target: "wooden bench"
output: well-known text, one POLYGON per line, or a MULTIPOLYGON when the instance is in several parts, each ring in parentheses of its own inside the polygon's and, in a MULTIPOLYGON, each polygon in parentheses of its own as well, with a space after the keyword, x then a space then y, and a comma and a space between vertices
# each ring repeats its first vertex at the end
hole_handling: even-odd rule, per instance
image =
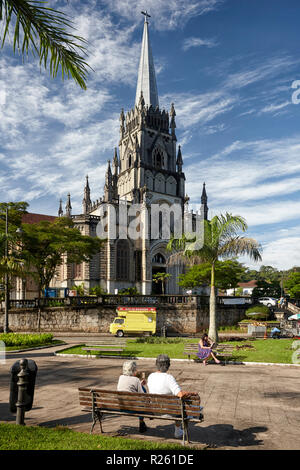
POLYGON ((182 399, 171 395, 162 395, 143 393, 138 393, 122 392, 93 388, 79 388, 79 401, 81 406, 83 406, 83 411, 92 412, 92 424, 90 432, 91 434, 97 421, 99 422, 101 434, 103 433, 102 424, 102 419, 104 414, 122 415, 165 420, 179 421, 182 423, 183 435, 183 445, 185 441, 189 442, 188 421, 199 422, 203 422, 203 415, 201 414, 200 395, 182 399))
MULTIPOLYGON (((219 344, 221 345, 214 346, 212 350, 215 355, 219 357, 223 357, 227 358, 232 357, 232 354, 236 346, 224 344, 219 344)), ((185 345, 183 353, 184 354, 188 355, 188 360, 192 356, 196 355, 198 352, 198 343, 185 343, 185 345)), ((225 358, 225 362, 226 364, 226 360, 225 358)))
POLYGON ((85 343, 85 347, 82 347, 82 350, 86 350, 90 355, 91 351, 105 352, 112 352, 120 354, 123 352, 126 347, 126 345, 127 339, 121 338, 116 339, 114 338, 104 338, 102 339, 101 339, 90 342, 85 343))

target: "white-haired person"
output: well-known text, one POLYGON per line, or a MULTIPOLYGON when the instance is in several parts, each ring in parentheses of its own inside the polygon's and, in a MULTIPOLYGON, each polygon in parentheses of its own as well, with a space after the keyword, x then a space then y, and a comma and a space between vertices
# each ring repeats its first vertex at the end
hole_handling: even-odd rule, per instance
MULTIPOLYGON (((135 393, 145 393, 146 389, 142 386, 145 384, 145 380, 140 381, 140 379, 136 376, 138 372, 137 365, 135 361, 126 361, 123 365, 123 374, 119 378, 117 389, 119 391, 123 391, 135 393)), ((139 432, 142 433, 147 431, 147 427, 142 416, 139 419, 139 432)))
MULTIPOLYGON (((178 396, 179 398, 198 395, 198 393, 194 392, 183 391, 176 381, 173 375, 169 374, 168 370, 170 366, 170 359, 168 355, 162 354, 157 357, 156 362, 157 371, 149 375, 147 383, 148 387, 149 393, 154 394, 171 395, 178 396)), ((179 422, 175 421, 175 437, 180 439, 183 435, 183 431, 179 422)))

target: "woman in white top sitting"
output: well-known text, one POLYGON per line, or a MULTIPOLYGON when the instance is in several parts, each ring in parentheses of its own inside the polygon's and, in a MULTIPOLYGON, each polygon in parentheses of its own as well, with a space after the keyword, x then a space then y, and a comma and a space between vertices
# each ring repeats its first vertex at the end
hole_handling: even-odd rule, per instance
MULTIPOLYGON (((137 393, 144 393, 146 389, 142 387, 145 383, 144 379, 142 383, 137 376, 136 378, 137 370, 137 366, 135 361, 126 361, 123 365, 123 374, 119 378, 117 389, 119 391, 123 391, 137 393)), ((139 432, 143 433, 147 431, 147 427, 142 416, 139 419, 139 432)))
MULTIPOLYGON (((185 397, 198 395, 198 393, 182 391, 180 387, 173 376, 167 372, 170 366, 170 358, 166 355, 162 354, 157 357, 156 362, 157 371, 149 375, 147 385, 148 383, 148 387, 149 393, 155 394, 172 395, 180 397, 180 398, 185 397)), ((180 423, 176 421, 175 424, 175 437, 178 438, 182 437, 183 433, 180 423)))

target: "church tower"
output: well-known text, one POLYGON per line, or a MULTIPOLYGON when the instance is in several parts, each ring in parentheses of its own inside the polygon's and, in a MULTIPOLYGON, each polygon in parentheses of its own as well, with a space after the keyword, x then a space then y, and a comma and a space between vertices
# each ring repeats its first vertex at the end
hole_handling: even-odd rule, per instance
POLYGON ((120 172, 118 180, 118 191, 120 198, 124 198, 128 201, 141 202, 143 194, 146 189, 152 202, 163 199, 168 203, 182 203, 185 195, 185 178, 182 169, 182 157, 180 152, 180 161, 176 157, 175 108, 172 102, 170 113, 159 108, 159 102, 154 65, 149 35, 149 26, 148 21, 149 15, 145 12, 145 17, 135 101, 135 106, 125 115, 122 109, 120 117, 120 140, 119 144, 120 164, 120 172))
MULTIPOLYGON (((68 267, 67 273, 72 272, 71 278, 67 275, 65 286, 79 285, 84 284, 86 290, 100 286, 105 292, 113 294, 123 289, 134 288, 142 295, 168 293, 179 294, 178 277, 185 269, 184 264, 172 264, 166 247, 171 236, 181 227, 180 237, 185 225, 186 215, 191 221, 190 226, 196 225, 196 215, 188 210, 188 198, 185 192, 185 175, 183 171, 183 159, 181 145, 177 147, 176 124, 176 113, 174 103, 170 103, 170 111, 160 108, 154 64, 149 34, 148 12, 141 12, 145 15, 134 107, 126 113, 122 108, 119 119, 120 127, 118 148, 114 149, 112 156, 108 156, 107 170, 105 176, 104 195, 95 201, 91 201, 88 177, 86 179, 82 204, 82 214, 73 216, 70 195, 67 202, 65 215, 72 218, 75 225, 85 235, 98 236, 98 224, 104 221, 107 238, 100 252, 90 262, 68 267), (166 273, 171 275, 166 285, 153 282, 153 276, 158 273, 166 273), (134 225, 136 237, 131 237, 130 230, 134 225), (135 226, 136 208, 140 218, 135 226), (154 210, 156 219, 154 224, 154 210)), ((207 197, 204 183, 201 199, 201 218, 207 218, 207 197)), ((63 215, 61 204, 58 215, 63 215)))

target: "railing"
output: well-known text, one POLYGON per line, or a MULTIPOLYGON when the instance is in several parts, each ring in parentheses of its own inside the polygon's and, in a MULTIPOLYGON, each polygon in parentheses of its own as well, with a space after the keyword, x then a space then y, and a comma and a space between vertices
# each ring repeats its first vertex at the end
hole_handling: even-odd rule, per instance
MULTIPOLYGON (((115 306, 122 305, 139 305, 143 306, 172 305, 195 305, 199 307, 204 308, 209 306, 209 296, 199 295, 118 295, 111 295, 107 294, 102 296, 78 296, 62 298, 56 297, 51 297, 27 300, 10 300, 10 308, 13 309, 24 308, 22 309, 34 308, 59 307, 70 306, 83 308, 88 306, 107 305, 115 306)), ((217 305, 221 306, 226 305, 248 305, 252 303, 252 299, 248 297, 223 297, 219 296, 216 300, 217 305)))
POLYGON ((9 305, 11 309, 24 308, 34 308, 38 306, 38 302, 37 304, 38 299, 34 299, 28 300, 28 299, 26 300, 11 300, 9 301, 9 305))
POLYGON ((300 308, 292 303, 290 302, 288 302, 287 307, 288 310, 295 314, 300 314, 300 308))

